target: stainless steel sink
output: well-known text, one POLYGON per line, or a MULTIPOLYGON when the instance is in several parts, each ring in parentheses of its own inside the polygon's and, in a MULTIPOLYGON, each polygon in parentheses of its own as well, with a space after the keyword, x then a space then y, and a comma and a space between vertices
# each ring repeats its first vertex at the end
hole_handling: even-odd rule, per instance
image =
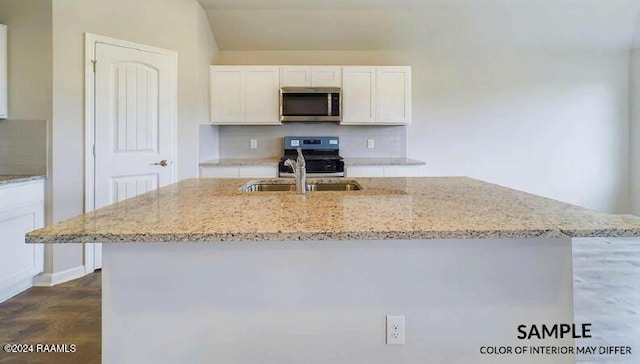
POLYGON ((283 184, 261 183, 257 183, 252 181, 248 183, 241 187, 241 191, 247 192, 268 191, 295 191, 295 184, 283 184))
MULTIPOLYGON (((308 181, 307 186, 307 191, 350 191, 361 190, 362 186, 355 180, 316 180, 308 181)), ((248 192, 268 191, 272 192, 277 191, 295 191, 295 181, 291 180, 259 180, 257 181, 250 181, 240 188, 241 191, 248 192)))
POLYGON ((343 182, 336 182, 322 183, 324 182, 316 183, 307 183, 307 191, 351 191, 360 190, 363 188, 355 181, 347 181, 343 182))

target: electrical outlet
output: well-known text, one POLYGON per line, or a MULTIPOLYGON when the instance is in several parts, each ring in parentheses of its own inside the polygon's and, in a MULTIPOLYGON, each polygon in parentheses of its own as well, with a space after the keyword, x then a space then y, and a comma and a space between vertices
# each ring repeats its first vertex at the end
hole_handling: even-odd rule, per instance
POLYGON ((386 345, 405 345, 405 316, 386 316, 386 345))
POLYGON ((373 139, 368 139, 367 142, 367 148, 370 149, 374 149, 375 145, 375 140, 373 139))
POLYGON ((258 141, 255 139, 251 139, 250 144, 251 149, 257 149, 258 145, 258 141))

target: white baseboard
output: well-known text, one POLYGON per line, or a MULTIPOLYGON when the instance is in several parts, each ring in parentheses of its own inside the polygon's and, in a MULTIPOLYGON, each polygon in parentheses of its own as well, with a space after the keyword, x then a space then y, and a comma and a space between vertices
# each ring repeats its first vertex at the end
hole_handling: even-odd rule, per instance
POLYGON ((14 283, 9 284, 0 288, 0 303, 18 294, 32 286, 33 276, 30 274, 28 274, 22 278, 14 281, 14 283))
POLYGON ((60 272, 50 273, 43 273, 33 278, 33 286, 41 286, 48 287, 63 283, 72 280, 85 276, 85 269, 84 265, 75 267, 60 272))

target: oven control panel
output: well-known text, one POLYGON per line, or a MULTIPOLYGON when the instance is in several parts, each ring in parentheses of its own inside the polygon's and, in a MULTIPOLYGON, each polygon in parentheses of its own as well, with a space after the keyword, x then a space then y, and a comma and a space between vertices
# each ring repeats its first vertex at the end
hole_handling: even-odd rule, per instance
POLYGON ((339 150, 339 137, 317 137, 295 136, 289 136, 284 138, 284 149, 287 150, 295 149, 299 147, 303 150, 339 150))

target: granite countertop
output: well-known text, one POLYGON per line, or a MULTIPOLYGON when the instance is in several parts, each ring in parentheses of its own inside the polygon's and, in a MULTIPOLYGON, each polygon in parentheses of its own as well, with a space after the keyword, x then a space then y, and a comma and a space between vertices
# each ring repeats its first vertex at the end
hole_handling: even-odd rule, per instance
POLYGON ((27 182, 32 181, 45 179, 45 175, 0 175, 0 187, 8 185, 27 182))
POLYGON ((346 166, 406 166, 425 165, 425 162, 419 160, 408 158, 345 158, 344 161, 346 166))
POLYGON ((207 242, 238 241, 353 240, 513 238, 550 237, 640 236, 640 218, 629 215, 610 215, 465 177, 417 178, 357 178, 364 190, 340 192, 311 192, 304 196, 289 192, 243 192, 238 189, 250 179, 189 179, 27 234, 27 243, 207 242))
POLYGON ((277 166, 280 159, 279 157, 274 157, 272 158, 226 158, 211 160, 204 161, 199 163, 199 167, 214 166, 226 166, 230 167, 235 166, 256 166, 261 165, 272 166, 270 165, 277 166))

